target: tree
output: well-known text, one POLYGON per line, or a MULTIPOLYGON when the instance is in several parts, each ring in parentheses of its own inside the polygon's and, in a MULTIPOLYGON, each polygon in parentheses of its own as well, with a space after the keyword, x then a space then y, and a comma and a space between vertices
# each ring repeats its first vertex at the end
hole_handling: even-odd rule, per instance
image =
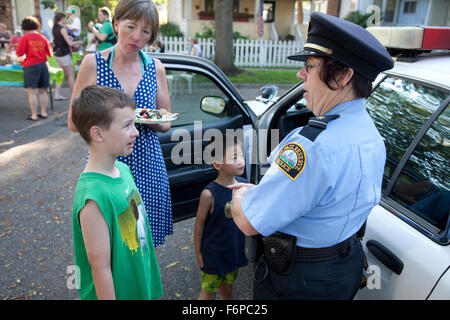
POLYGON ((215 18, 216 34, 215 57, 214 62, 228 75, 238 72, 237 69, 234 65, 233 58, 234 57, 233 50, 233 1, 225 0, 214 0, 215 8, 215 18))

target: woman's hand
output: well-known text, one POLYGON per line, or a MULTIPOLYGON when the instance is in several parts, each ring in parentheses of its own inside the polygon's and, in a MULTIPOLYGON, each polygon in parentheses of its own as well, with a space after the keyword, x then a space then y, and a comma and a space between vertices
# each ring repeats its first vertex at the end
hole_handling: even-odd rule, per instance
POLYGON ((204 265, 203 261, 203 257, 201 253, 198 253, 196 256, 197 263, 199 267, 199 268, 201 271, 204 265))

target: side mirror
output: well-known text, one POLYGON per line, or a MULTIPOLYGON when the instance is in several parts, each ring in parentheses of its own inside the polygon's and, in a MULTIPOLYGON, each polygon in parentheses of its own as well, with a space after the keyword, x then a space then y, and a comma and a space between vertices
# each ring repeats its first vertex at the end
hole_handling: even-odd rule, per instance
POLYGON ((205 96, 207 97, 203 97, 200 103, 200 109, 205 112, 211 114, 216 115, 220 115, 225 111, 226 103, 225 99, 221 97, 209 96, 205 96))
POLYGON ((273 100, 277 95, 278 91, 278 87, 274 85, 265 85, 267 86, 263 86, 260 90, 261 95, 256 98, 256 100, 261 101, 265 103, 272 102, 276 101, 277 100, 273 100))

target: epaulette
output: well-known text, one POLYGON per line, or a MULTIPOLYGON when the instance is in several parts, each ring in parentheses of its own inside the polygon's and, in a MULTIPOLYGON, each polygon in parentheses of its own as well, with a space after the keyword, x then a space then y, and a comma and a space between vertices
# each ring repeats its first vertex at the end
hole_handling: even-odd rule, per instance
POLYGON ((331 115, 315 117, 311 117, 309 120, 308 124, 301 129, 299 133, 301 135, 307 138, 313 142, 314 142, 317 137, 321 132, 327 128, 327 124, 331 121, 336 119, 340 117, 337 113, 336 115, 331 115))

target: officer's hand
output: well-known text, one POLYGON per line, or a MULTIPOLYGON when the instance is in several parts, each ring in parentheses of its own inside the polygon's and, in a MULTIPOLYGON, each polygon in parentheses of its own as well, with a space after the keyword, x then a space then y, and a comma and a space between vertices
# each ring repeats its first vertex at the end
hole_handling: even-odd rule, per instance
POLYGON ((229 189, 231 189, 235 190, 243 188, 248 190, 249 189, 253 188, 256 185, 249 183, 238 183, 228 186, 229 189))

